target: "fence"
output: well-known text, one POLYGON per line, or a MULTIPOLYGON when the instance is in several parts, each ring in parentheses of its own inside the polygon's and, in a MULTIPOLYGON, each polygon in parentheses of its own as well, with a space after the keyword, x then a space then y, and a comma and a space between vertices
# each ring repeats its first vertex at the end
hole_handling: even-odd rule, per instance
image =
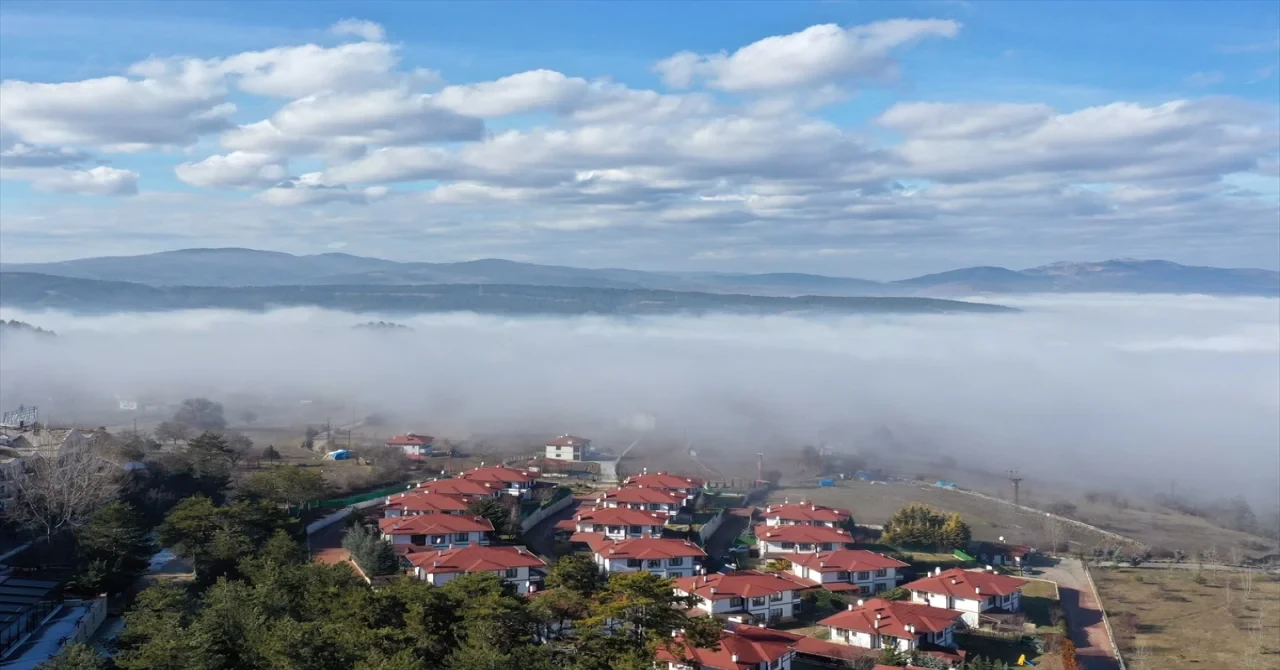
POLYGON ((1093 579, 1092 574, 1087 561, 1080 561, 1084 570, 1086 578, 1096 603, 1111 645, 1112 652, 1116 660, 1119 670, 1126 670, 1126 666, 1116 641, 1116 637, 1110 623, 1109 617, 1093 579))
POLYGON ((380 504, 383 499, 382 497, 376 497, 343 508, 310 524, 306 528, 307 535, 311 535, 328 526, 347 517, 356 510, 365 509, 380 504))
POLYGON ((542 505, 521 521, 519 530, 523 533, 527 532, 539 523, 554 514, 568 507, 573 502, 572 491, 562 486, 553 498, 542 505))

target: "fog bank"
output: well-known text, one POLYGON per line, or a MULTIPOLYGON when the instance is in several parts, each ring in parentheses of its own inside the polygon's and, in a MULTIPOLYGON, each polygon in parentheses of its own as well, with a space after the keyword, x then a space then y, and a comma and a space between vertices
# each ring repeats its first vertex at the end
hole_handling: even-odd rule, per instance
POLYGON ((86 317, 0 308, 0 318, 21 320, 59 333, 56 339, 7 334, 0 350, 0 401, 5 409, 31 403, 65 421, 92 420, 114 409, 114 397, 176 401, 194 394, 225 401, 242 393, 284 403, 323 398, 340 404, 350 417, 377 411, 395 417, 389 430, 412 429, 448 437, 507 431, 553 435, 569 431, 624 445, 645 429, 745 454, 821 442, 852 450, 876 448, 867 436, 883 425, 929 449, 990 467, 1159 488, 1176 478, 1182 491, 1273 496, 1280 485, 1280 301, 1273 299, 1106 295, 1053 295, 998 300, 1028 311, 1011 315, 782 317, 524 318, 455 314, 386 318, 413 327, 412 332, 352 329, 370 317, 312 309, 287 309, 264 313, 197 311, 86 317))

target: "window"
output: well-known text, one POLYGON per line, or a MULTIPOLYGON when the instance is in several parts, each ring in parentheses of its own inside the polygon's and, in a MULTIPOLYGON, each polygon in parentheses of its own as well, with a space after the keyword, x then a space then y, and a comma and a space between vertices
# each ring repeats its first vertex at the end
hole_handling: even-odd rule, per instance
POLYGON ((597 524, 591 526, 591 532, 603 532, 604 530, 604 526, 597 524))
POLYGON ((888 588, 888 585, 882 582, 875 583, 874 592, 878 594, 884 591, 888 588))
POLYGON ((859 571, 857 574, 857 581, 865 581, 870 579, 870 572, 866 571, 859 571))
POLYGON ((683 557, 676 557, 674 558, 670 558, 668 564, 671 566, 679 566, 683 565, 683 557))
POLYGON ((454 538, 456 542, 468 542, 469 538, 469 534, 466 532, 460 532, 455 534, 455 538, 454 538))
POLYGON ((783 600, 783 595, 780 591, 779 593, 770 594, 769 598, 770 602, 777 602, 783 600))
POLYGON ((751 607, 763 607, 766 603, 766 599, 763 597, 753 597, 751 600, 751 607))
POLYGON ((887 570, 883 568, 875 570, 875 575, 878 577, 882 577, 887 576, 887 570))
POLYGON ((426 535, 411 535, 410 540, 411 544, 413 544, 421 546, 426 544, 426 535))
POLYGON ((850 572, 846 571, 839 571, 837 574, 837 581, 848 581, 850 578, 850 572))
POLYGON ((869 595, 871 592, 871 588, 866 585, 860 585, 859 588, 859 593, 863 595, 869 595))
POLYGON ((781 545, 784 550, 791 549, 795 549, 795 543, 791 542, 782 542, 781 545))
POLYGON ((636 568, 641 567, 642 563, 640 559, 636 559, 627 559, 627 567, 636 568))
POLYGON ((661 559, 649 559, 647 562, 647 567, 652 568, 660 568, 662 564, 661 559))
POLYGON ((833 547, 832 543, 822 543, 820 548, 824 551, 830 551, 834 548, 833 547))
POLYGON ((614 534, 619 534, 623 532, 623 526, 608 526, 608 532, 614 534))
POLYGON ((506 568, 505 571, 504 576, 509 579, 515 579, 518 575, 518 568, 506 568))
POLYGON ((441 535, 432 535, 431 538, 431 544, 436 545, 441 545, 447 543, 447 536, 441 535))
POLYGON ((638 535, 642 533, 642 527, 638 525, 634 525, 629 527, 629 533, 633 535, 638 535))
POLYGON ((743 607, 744 603, 744 599, 740 597, 734 597, 730 599, 730 606, 735 609, 743 607))

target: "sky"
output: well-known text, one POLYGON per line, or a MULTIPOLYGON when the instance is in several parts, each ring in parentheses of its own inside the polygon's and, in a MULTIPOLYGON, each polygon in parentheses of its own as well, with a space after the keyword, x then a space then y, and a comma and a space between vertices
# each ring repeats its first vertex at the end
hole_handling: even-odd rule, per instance
POLYGON ((1280 269, 1280 5, 1267 2, 1139 2, 359 3, 7 2, 0 17, 0 261, 17 263, 226 245, 311 254, 337 251, 407 261, 454 261, 493 257, 587 267, 722 271, 787 271, 891 279, 975 264, 1023 268, 1064 260, 1158 258, 1190 264, 1280 269))
POLYGON ((280 406, 308 399, 328 407, 311 421, 344 421, 375 412, 387 417, 386 432, 412 431, 453 439, 511 433, 542 439, 567 432, 592 438, 599 446, 617 450, 644 436, 646 448, 688 440, 702 451, 749 463, 758 450, 778 459, 802 445, 825 443, 839 450, 892 460, 895 449, 952 458, 996 473, 1015 468, 1030 478, 1143 494, 1176 490, 1211 497, 1243 494, 1276 510, 1280 484, 1280 322, 1275 299, 1190 296, 1059 295, 1000 298, 1025 310, 1015 314, 766 316, 556 317, 519 318, 464 313, 380 316, 298 308, 257 313, 211 310, 83 315, 0 308, 0 318, 22 320, 57 332, 55 339, 7 333, 0 340, 0 406, 39 405, 43 419, 113 426, 130 420, 116 410, 116 398, 154 402, 202 395, 226 403, 229 416, 251 407, 266 426, 286 425, 280 406), (350 327, 380 317, 410 326, 412 331, 369 331, 350 327), (903 444, 894 449, 876 440, 885 427, 903 444))

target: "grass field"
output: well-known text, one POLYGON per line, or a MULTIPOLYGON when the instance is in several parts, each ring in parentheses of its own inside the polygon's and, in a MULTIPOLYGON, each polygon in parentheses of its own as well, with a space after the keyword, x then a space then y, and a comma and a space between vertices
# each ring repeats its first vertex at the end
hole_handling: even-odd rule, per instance
POLYGON ((1125 660, 1133 670, 1154 670, 1166 668, 1231 668, 1235 670, 1260 670, 1277 667, 1277 656, 1280 652, 1280 580, 1261 574, 1252 575, 1252 584, 1244 573, 1217 572, 1176 569, 1126 569, 1095 570, 1094 578, 1125 660))

